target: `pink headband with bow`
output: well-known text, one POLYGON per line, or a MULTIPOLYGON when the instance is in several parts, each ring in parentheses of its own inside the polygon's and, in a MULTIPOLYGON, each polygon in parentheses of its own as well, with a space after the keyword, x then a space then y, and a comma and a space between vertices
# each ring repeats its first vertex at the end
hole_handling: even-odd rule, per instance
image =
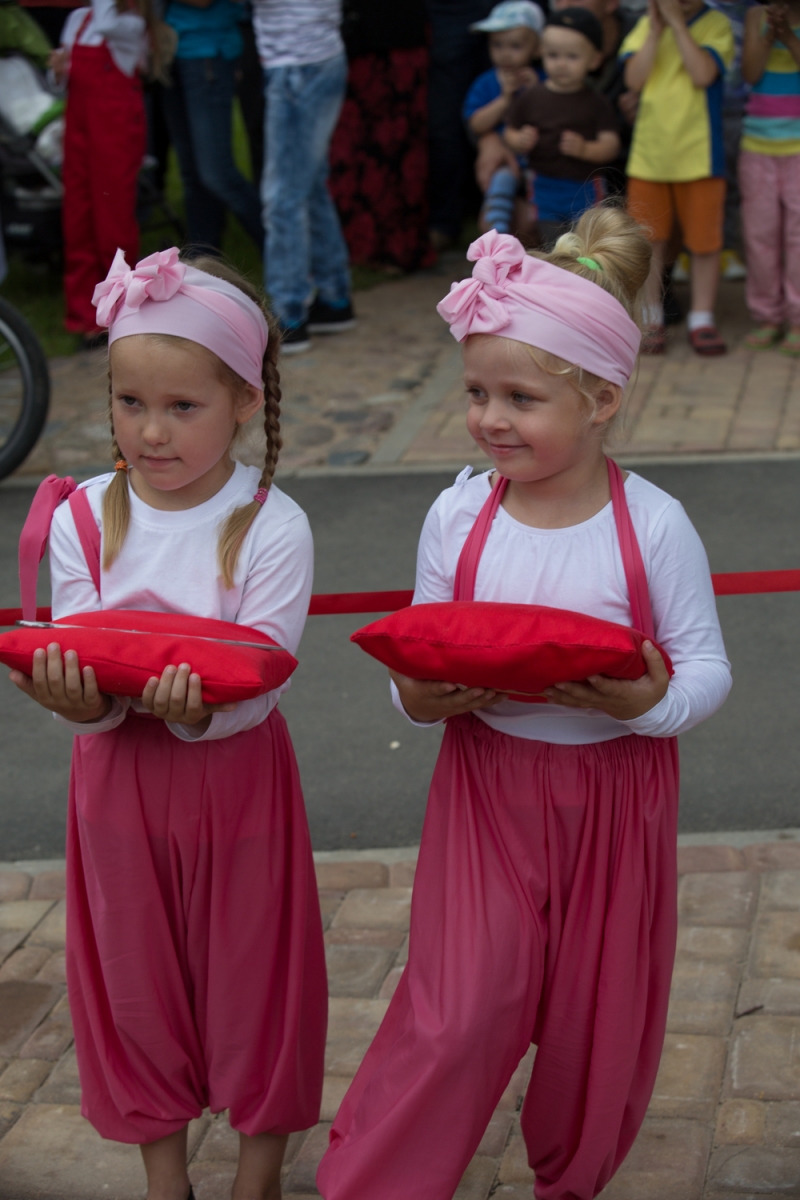
POLYGON ((123 337, 139 334, 169 334, 188 339, 208 348, 249 384, 263 391, 262 365, 268 339, 268 327, 261 309, 234 285, 180 261, 177 247, 148 256, 130 270, 122 250, 118 249, 106 280, 96 286, 92 301, 97 310, 97 324, 109 327, 109 344, 123 337))
POLYGON ((470 335, 480 333, 499 335, 545 350, 612 383, 625 386, 632 374, 640 343, 640 330, 619 302, 601 287, 569 271, 528 255, 517 238, 491 230, 469 246, 467 257, 476 263, 471 278, 452 284, 450 292, 437 306, 437 311, 450 325, 453 336, 460 342, 470 335))

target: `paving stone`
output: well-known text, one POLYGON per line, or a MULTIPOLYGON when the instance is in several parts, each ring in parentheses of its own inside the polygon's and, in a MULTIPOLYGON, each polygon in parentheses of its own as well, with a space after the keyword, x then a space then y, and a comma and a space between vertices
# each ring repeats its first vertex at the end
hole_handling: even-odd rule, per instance
POLYGON ((60 995, 60 990, 53 985, 30 981, 8 980, 0 983, 0 1054, 10 1056, 20 1047, 53 1007, 60 995))
POLYGON ((504 1152, 511 1127, 514 1122, 514 1115, 510 1112, 501 1110, 494 1113, 485 1132, 476 1152, 478 1155, 487 1156, 499 1159, 504 1152))
POLYGON ((81 1090, 76 1057, 74 1049, 70 1049, 56 1064, 47 1080, 39 1089, 34 1099, 38 1103, 73 1105, 80 1104, 81 1096, 81 1090))
POLYGON ((31 882, 31 877, 23 872, 11 870, 0 870, 0 903, 25 899, 28 894, 31 882))
POLYGON ((498 1200, 531 1200, 532 1192, 530 1184, 518 1184, 500 1183, 492 1193, 492 1200, 500 1199, 498 1200))
POLYGON ((239 1154, 239 1134, 231 1128, 226 1116, 222 1115, 211 1121, 192 1162, 203 1162, 208 1161, 237 1163, 239 1154))
POLYGON ((348 926, 359 928, 391 928, 405 930, 409 929, 411 897, 411 888, 386 888, 377 889, 354 889, 348 893, 332 922, 332 928, 348 926))
POLYGON ((390 970, 383 983, 378 994, 381 999, 391 1000, 396 990, 405 968, 401 965, 390 970))
POLYGON ((50 955, 36 975, 36 980, 56 984, 66 984, 65 955, 65 951, 56 951, 50 955))
POLYGON ((522 1135, 517 1127, 511 1137, 501 1160, 498 1172, 498 1180, 502 1183, 521 1183, 533 1187, 534 1173, 528 1163, 527 1149, 522 1135))
POLYGON ((685 958, 698 959, 709 961, 741 962, 745 957, 749 943, 749 930, 741 928, 718 926, 690 926, 682 925, 678 932, 676 961, 680 961, 685 958))
POLYGON ((710 1131, 700 1122, 688 1120, 647 1118, 630 1153, 617 1174, 600 1194, 604 1200, 700 1200, 703 1193, 703 1185, 710 1144, 710 1131))
POLYGON ((0 1101, 0 1139, 2 1139, 8 1131, 17 1121, 23 1110, 22 1105, 5 1101, 0 1101))
POLYGON ((678 874, 725 871, 742 871, 745 867, 745 861, 741 851, 731 846, 678 846, 678 874))
POLYGON ((25 941, 26 934, 25 930, 7 930, 5 931, 0 931, 0 964, 25 941))
POLYGON ((0 968, 0 982, 7 980, 29 980, 35 977, 50 957, 51 952, 45 947, 24 946, 9 956, 0 968))
POLYGON ((30 1059, 14 1059, 0 1077, 0 1100, 24 1103, 29 1100, 36 1090, 49 1074, 52 1069, 52 1062, 30 1059))
POLYGON ((72 1022, 68 1011, 54 1012, 35 1029, 19 1051, 20 1058, 42 1059, 52 1062, 57 1062, 73 1041, 72 1022))
POLYGON ((733 1015, 739 984, 739 969, 734 965, 725 963, 683 959, 675 964, 670 995, 667 1029, 674 1032, 728 1034, 733 1015))
POLYGON ((748 866, 751 870, 762 871, 772 871, 785 869, 796 870, 800 869, 800 844, 787 842, 754 844, 744 848, 743 853, 748 866))
POLYGON ((687 875, 681 879, 679 893, 679 917, 685 924, 707 926, 714 925, 743 927, 749 924, 753 914, 757 891, 758 878, 750 872, 709 872, 687 875))
POLYGON ((236 1163, 199 1161, 195 1159, 190 1165, 189 1174, 195 1195, 197 1200, 230 1200, 232 1184, 236 1173, 236 1163))
POLYGON ((330 1126, 328 1123, 320 1123, 308 1133, 285 1179, 283 1189, 286 1194, 298 1193, 317 1194, 315 1178, 319 1163, 328 1146, 330 1126))
POLYGON ((407 935, 402 944, 395 961, 396 966, 405 966, 408 960, 409 939, 407 935))
POLYGON ((715 1136, 715 1143, 719 1145, 736 1144, 759 1144, 763 1139, 765 1134, 768 1105, 758 1101, 738 1099, 725 1101, 720 1107, 717 1116, 715 1136))
POLYGON ((417 864, 416 860, 408 860, 391 865, 390 872, 390 885, 394 887, 409 887, 413 886, 417 864))
POLYGON ((761 912, 754 927, 750 966, 750 975, 789 979, 800 978, 800 912, 761 912))
POLYGON ((330 926, 333 917, 339 908, 345 896, 344 892, 339 891, 319 890, 319 898, 323 929, 327 930, 330 926))
POLYGON ((44 945, 57 950, 63 949, 65 941, 66 908, 64 899, 55 904, 47 915, 29 936, 28 943, 34 945, 44 945))
POLYGON ((389 868, 381 862, 353 861, 316 863, 315 867, 317 882, 320 889, 340 891, 347 891, 357 888, 379 888, 387 886, 389 882, 389 868))
POLYGON ((145 1174, 138 1147, 104 1140, 81 1115, 78 1106, 30 1105, 0 1143, 0 1175, 7 1196, 44 1197, 50 1200, 132 1200, 145 1192, 145 1174))
POLYGON ((758 1146, 723 1147, 713 1152, 709 1165, 708 1181, 711 1192, 724 1189, 736 1192, 774 1193, 795 1196, 800 1195, 800 1149, 774 1148, 758 1146))
POLYGON ((518 1065, 497 1106, 499 1111, 516 1111, 521 1105, 530 1080, 533 1064, 535 1058, 536 1048, 532 1045, 518 1065))
POLYGON ((800 979, 789 980, 775 979, 750 979, 743 982, 740 989, 736 1010, 738 1016, 744 1016, 756 1009, 761 1009, 767 1015, 800 1015, 800 979))
POLYGON ((346 1093, 352 1082, 350 1078, 332 1075, 325 1075, 323 1083, 323 1089, 320 1119, 325 1122, 332 1122, 336 1116, 346 1093))
POLYGON ((366 945, 397 950, 404 944, 406 937, 402 930, 386 929, 361 929, 346 927, 327 930, 324 935, 325 945, 366 945))
POLYGON ((472 1159, 463 1176, 453 1196, 453 1200, 485 1200, 489 1195, 495 1177, 497 1166, 494 1159, 482 1156, 477 1156, 472 1159))
POLYGON ((57 871, 47 871, 39 873, 34 876, 30 892, 30 898, 36 900, 64 900, 66 887, 65 871, 59 870, 57 871))
POLYGON ((329 994, 338 997, 370 997, 375 994, 394 960, 394 951, 368 945, 328 944, 326 948, 329 994))
POLYGON ((725 1038, 667 1033, 658 1074, 649 1110, 653 1117, 682 1117, 708 1121, 712 1120, 716 1109, 725 1066, 727 1044, 725 1038))
POLYGON ((367 1049, 375 1035, 388 1006, 388 1001, 376 999, 344 999, 332 998, 329 1003, 328 1039, 326 1050, 326 1073, 353 1078, 367 1049))
POLYGON ((17 900, 0 905, 0 932, 15 932, 20 931, 29 932, 41 921, 52 907, 52 901, 17 900))
POLYGON ((729 1073, 727 1088, 729 1096, 768 1100, 800 1100, 800 1020, 792 1018, 755 1015, 741 1019, 736 1025, 729 1055, 729 1073))
POLYGON ((800 1102, 792 1101, 781 1103, 774 1103, 766 1105, 766 1140, 768 1144, 777 1146, 792 1147, 800 1147, 800 1102))
POLYGON ((762 874, 759 904, 760 911, 777 910, 785 910, 796 911, 800 910, 800 870, 785 870, 781 871, 767 871, 762 874))

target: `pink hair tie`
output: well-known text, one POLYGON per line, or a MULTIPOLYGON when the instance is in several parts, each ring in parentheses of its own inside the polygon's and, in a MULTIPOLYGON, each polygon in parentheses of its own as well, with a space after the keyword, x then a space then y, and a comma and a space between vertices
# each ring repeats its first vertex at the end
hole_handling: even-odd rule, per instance
POLYGON ((253 497, 253 500, 260 505, 263 505, 266 501, 268 497, 268 489, 262 487, 257 490, 253 497))

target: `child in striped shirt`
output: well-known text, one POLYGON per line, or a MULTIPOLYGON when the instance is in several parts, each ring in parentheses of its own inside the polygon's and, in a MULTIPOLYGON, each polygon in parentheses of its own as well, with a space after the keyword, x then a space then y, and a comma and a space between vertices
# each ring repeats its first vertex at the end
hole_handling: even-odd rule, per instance
POLYGON ((745 340, 750 347, 762 350, 778 343, 780 352, 800 358, 800 0, 750 9, 746 19, 742 63, 743 78, 753 86, 745 112, 739 164, 743 230, 748 270, 746 293, 748 307, 756 326, 745 340))

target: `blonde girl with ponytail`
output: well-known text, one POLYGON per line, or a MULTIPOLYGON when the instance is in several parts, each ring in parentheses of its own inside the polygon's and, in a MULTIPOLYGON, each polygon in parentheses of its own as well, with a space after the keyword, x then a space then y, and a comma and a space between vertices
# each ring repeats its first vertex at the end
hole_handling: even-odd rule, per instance
POLYGON ((488 645, 501 620, 495 603, 569 610, 640 629, 646 671, 638 680, 565 678, 529 704, 484 688, 462 688, 459 680, 392 676, 394 703, 416 725, 447 723, 429 794, 413 897, 408 963, 378 1034, 341 1105, 316 1180, 324 1200, 451 1197, 477 1149, 497 1104, 533 1041, 538 1048, 520 1122, 539 1200, 593 1200, 610 1181, 638 1134, 653 1089, 664 1035, 676 936, 677 734, 709 716, 724 700, 731 683, 704 548, 679 503, 606 457, 603 446, 635 367, 641 334, 635 318, 651 250, 643 231, 618 209, 589 210, 548 255, 529 255, 515 238, 491 230, 469 248, 475 271, 437 307, 464 348, 466 426, 493 468, 474 477, 468 467, 433 505, 421 533, 414 604, 494 601, 486 628, 469 633, 488 645))
MULTIPOLYGON (((105 697, 73 653, 51 645, 34 664, 34 679, 14 672, 14 682, 76 733, 68 818, 68 982, 85 1115, 104 1138, 140 1144, 148 1179, 148 1200, 185 1200, 191 1193, 186 1150, 187 1124, 207 1109, 225 1111, 240 1136, 240 1160, 232 1196, 277 1196, 287 1135, 315 1124, 319 1116, 328 1002, 321 925, 305 809, 291 740, 277 705, 283 688, 238 704, 207 706, 191 663, 176 664, 148 682, 141 697, 105 697)), ((96 609, 144 609, 232 621, 260 630, 293 654, 300 641, 312 589, 313 545, 306 515, 272 481, 281 449, 279 339, 262 297, 232 269, 212 258, 183 262, 175 249, 150 256, 131 270, 120 252, 94 296, 98 324, 109 329, 109 407, 115 470, 83 485, 100 534, 100 589, 94 584, 69 504, 57 508, 49 535, 54 617, 96 609), (231 458, 239 430, 262 409, 267 443, 263 468, 245 466, 231 458)))

